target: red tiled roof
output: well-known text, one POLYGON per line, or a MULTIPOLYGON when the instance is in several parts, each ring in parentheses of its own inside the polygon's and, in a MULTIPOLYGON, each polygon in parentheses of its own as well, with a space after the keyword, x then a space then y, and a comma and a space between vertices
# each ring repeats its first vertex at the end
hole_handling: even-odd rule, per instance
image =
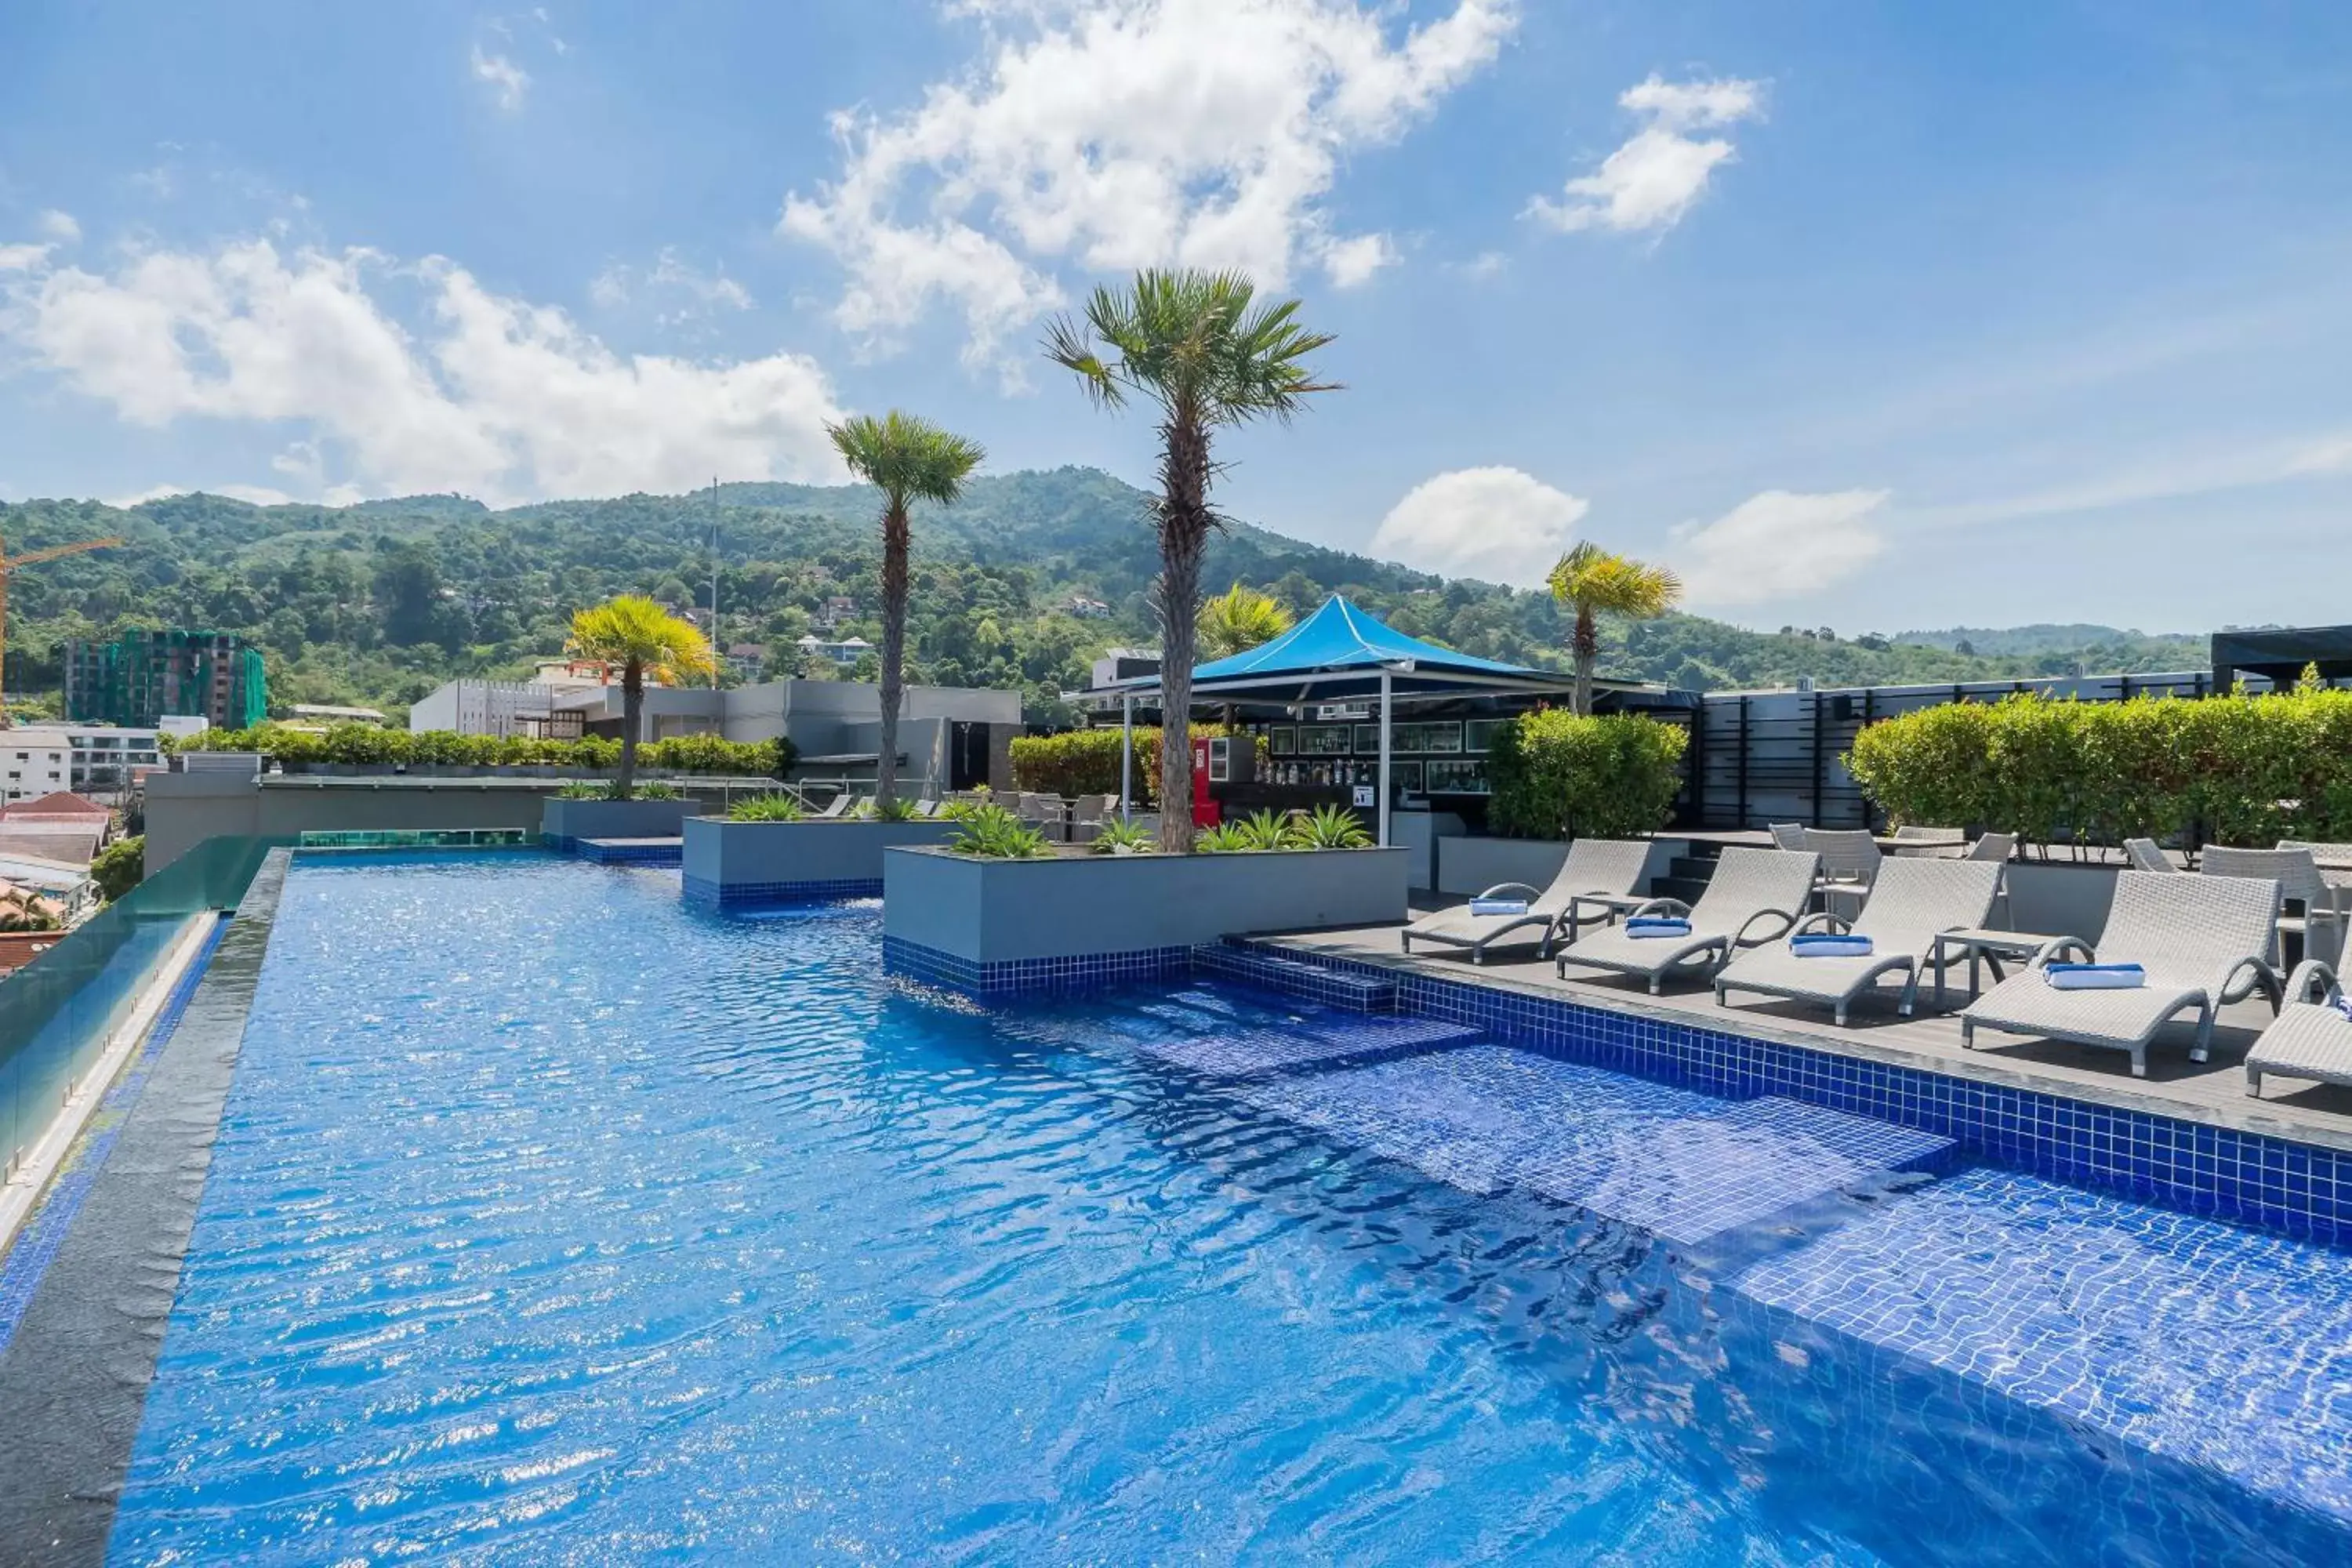
POLYGON ((58 816, 89 816, 108 817, 110 814, 108 808, 71 792, 55 792, 34 799, 0 807, 0 818, 58 816))

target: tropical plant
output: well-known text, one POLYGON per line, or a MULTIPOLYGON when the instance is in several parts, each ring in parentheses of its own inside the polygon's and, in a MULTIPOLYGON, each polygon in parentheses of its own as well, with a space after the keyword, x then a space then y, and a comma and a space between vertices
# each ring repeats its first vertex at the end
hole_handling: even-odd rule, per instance
POLYGON ((958 853, 994 858, 1033 858, 1049 853, 1044 835, 999 805, 979 806, 962 820, 956 837, 949 847, 958 853))
POLYGON ((730 803, 726 814, 728 820, 748 822, 795 822, 803 819, 807 813, 796 796, 782 792, 772 792, 737 799, 730 803))
POLYGON ((1597 616, 1606 613, 1635 619, 1655 619, 1667 615, 1681 599, 1683 589, 1679 577, 1667 567, 1650 565, 1607 551, 1587 540, 1577 543, 1556 563, 1547 582, 1554 599, 1575 613, 1570 641, 1574 677, 1572 707, 1577 715, 1591 715, 1593 704, 1593 674, 1600 652, 1597 616))
MULTIPOLYGON (((1293 628, 1293 617, 1278 600, 1234 581, 1226 592, 1207 601, 1198 616, 1199 657, 1204 661, 1213 661, 1239 655, 1275 639, 1293 628)), ((1228 703, 1223 711, 1228 731, 1238 723, 1238 706, 1228 703)))
POLYGON ((1578 836, 1629 837, 1654 832, 1667 822, 1682 784, 1680 763, 1690 737, 1683 727, 1635 715, 1580 716, 1563 710, 1545 710, 1522 716, 1496 731, 1488 759, 1490 787, 1488 819, 1493 827, 1506 835, 1549 839, 1578 836))
POLYGON ((1259 810, 1235 823, 1250 850, 1269 851, 1286 847, 1290 840, 1290 822, 1286 816, 1271 810, 1259 810))
POLYGON ((1136 395, 1156 404, 1160 415, 1160 493, 1155 505, 1160 557, 1156 605, 1161 632, 1161 709, 1170 741, 1160 758, 1160 847, 1174 853, 1191 848, 1192 833, 1189 713, 1204 552, 1221 520, 1210 505, 1210 489, 1218 469, 1211 447, 1214 432, 1266 416, 1286 422, 1303 409, 1309 395, 1337 387, 1316 380, 1305 360, 1333 339, 1298 325, 1297 300, 1260 305, 1249 279, 1236 272, 1145 269, 1124 290, 1099 286, 1089 300, 1083 322, 1066 315, 1050 325, 1046 342, 1047 357, 1077 375, 1097 405, 1116 409, 1136 395))
POLYGON ((1253 852, 1262 847, 1243 823, 1236 821, 1219 824, 1198 833, 1192 847, 1192 852, 1209 854, 1253 852))
POLYGON ((1328 804, 1317 807, 1311 815, 1299 815, 1290 823, 1286 843, 1292 847, 1317 849, 1356 848, 1369 847, 1373 841, 1360 821, 1347 807, 1328 804))
POLYGON ((42 932, 61 930, 64 923, 62 912, 54 901, 27 889, 21 889, 10 884, 0 883, 0 932, 42 932))
POLYGON ((879 489, 883 495, 881 593, 883 628, 879 676, 880 724, 876 800, 886 806, 896 800, 897 731, 903 686, 908 588, 909 505, 918 499, 947 506, 960 499, 965 479, 985 456, 982 446, 917 417, 894 409, 881 418, 860 415, 826 427, 835 447, 853 474, 879 489))
POLYGON ((90 875, 95 888, 104 900, 110 902, 122 897, 144 879, 144 836, 121 837, 100 852, 90 865, 90 875))
POLYGON ((712 674, 716 665, 709 645, 699 629, 647 597, 625 594, 574 613, 566 648, 572 657, 618 668, 622 673, 624 715, 614 798, 626 800, 632 796, 642 721, 645 686, 648 677, 666 684, 712 674))
POLYGON ((610 782, 602 780, 566 780, 551 793, 556 798, 571 800, 600 800, 612 798, 610 782))
POLYGON ((662 780, 652 780, 635 787, 633 794, 621 778, 614 778, 610 787, 610 798, 615 800, 638 799, 642 800, 672 801, 685 798, 684 791, 676 784, 662 780))
POLYGON ((1129 822, 1111 821, 1102 825, 1092 843, 1091 853, 1098 855, 1129 855, 1148 852, 1156 843, 1155 836, 1142 826, 1129 822))
POLYGON ((860 803, 853 814, 858 820, 894 822, 902 822, 916 819, 915 803, 894 797, 878 796, 860 803))

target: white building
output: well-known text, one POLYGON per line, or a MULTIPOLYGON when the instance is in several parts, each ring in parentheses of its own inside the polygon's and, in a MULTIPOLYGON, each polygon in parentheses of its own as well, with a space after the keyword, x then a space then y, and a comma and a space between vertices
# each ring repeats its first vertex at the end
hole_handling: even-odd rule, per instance
POLYGON ((154 729, 86 725, 45 725, 0 730, 0 805, 62 791, 90 796, 119 794, 132 785, 137 769, 161 767, 158 733, 201 734, 208 727, 205 719, 173 716, 154 729))
POLYGON ((823 658, 840 666, 854 666, 862 656, 874 650, 874 644, 856 636, 838 641, 823 640, 811 633, 797 639, 796 646, 803 654, 813 658, 823 658))

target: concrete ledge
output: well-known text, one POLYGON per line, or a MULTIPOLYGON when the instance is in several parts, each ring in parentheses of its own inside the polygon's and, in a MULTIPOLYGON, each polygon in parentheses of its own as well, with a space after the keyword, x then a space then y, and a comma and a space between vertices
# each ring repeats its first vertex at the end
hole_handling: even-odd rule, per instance
POLYGON ((897 848, 884 854, 886 966, 978 994, 996 995, 1025 990, 1071 990, 1185 971, 1192 948, 1233 934, 1395 921, 1405 919, 1412 854, 1402 848, 1189 856, 1108 856, 1020 860, 982 859, 931 848, 897 848))
POLYGON ((687 800, 639 800, 619 801, 548 797, 543 804, 540 823, 542 839, 552 847, 572 850, 578 840, 589 838, 612 839, 677 837, 695 804, 687 800))
POLYGON ((944 845, 957 834, 957 824, 930 819, 904 821, 745 822, 699 816, 684 819, 682 865, 689 898, 713 907, 875 897, 883 893, 885 851, 899 847, 944 845))

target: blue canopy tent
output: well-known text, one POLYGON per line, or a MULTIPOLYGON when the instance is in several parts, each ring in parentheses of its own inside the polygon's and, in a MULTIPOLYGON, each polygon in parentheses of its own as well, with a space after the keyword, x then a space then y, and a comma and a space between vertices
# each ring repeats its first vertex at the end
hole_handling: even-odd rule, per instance
MULTIPOLYGON (((1574 685, 1570 676, 1485 659, 1404 636, 1337 594, 1315 613, 1281 636, 1245 652, 1193 668, 1192 698, 1286 704, 1342 701, 1376 696, 1379 704, 1378 842, 1390 841, 1390 744, 1393 707, 1400 700, 1451 698, 1471 693, 1529 693, 1566 697, 1574 685)), ((1162 687, 1157 676, 1118 684, 1123 703, 1122 803, 1130 798, 1133 710, 1136 699, 1158 696, 1162 687)))

